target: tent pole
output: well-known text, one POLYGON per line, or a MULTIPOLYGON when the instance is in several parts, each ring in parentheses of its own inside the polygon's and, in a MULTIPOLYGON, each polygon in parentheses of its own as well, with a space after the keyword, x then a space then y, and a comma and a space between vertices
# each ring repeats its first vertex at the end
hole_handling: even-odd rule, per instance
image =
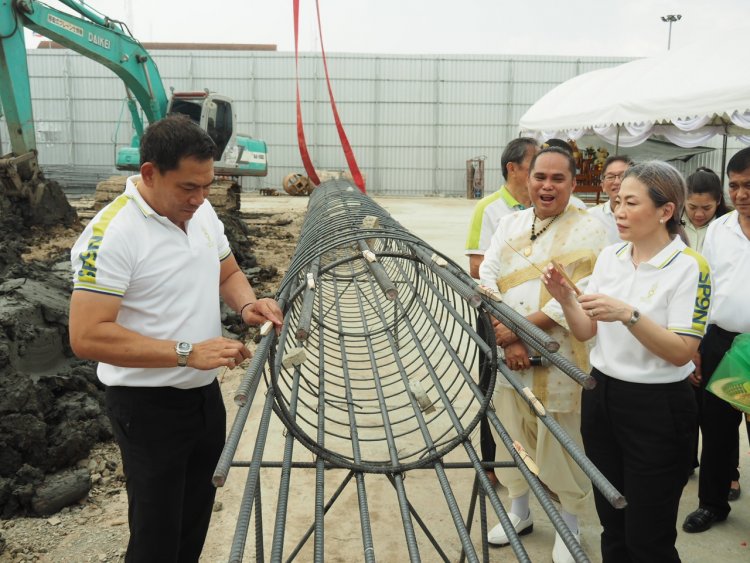
POLYGON ((723 136, 722 149, 722 153, 721 176, 721 183, 723 188, 725 179, 726 167, 727 143, 727 135, 726 132, 723 136))
POLYGON ((618 154, 619 152, 619 148, 620 130, 620 126, 618 123, 617 128, 616 140, 615 149, 615 154, 618 154))

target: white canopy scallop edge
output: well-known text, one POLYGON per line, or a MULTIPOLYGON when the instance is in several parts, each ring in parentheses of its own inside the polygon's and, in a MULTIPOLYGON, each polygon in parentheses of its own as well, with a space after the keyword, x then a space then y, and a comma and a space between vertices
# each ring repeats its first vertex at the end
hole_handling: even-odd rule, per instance
POLYGON ((557 86, 535 103, 520 119, 521 134, 534 137, 541 141, 552 138, 569 138, 577 140, 584 135, 595 134, 611 144, 626 147, 636 146, 653 135, 661 135, 680 147, 697 147, 716 135, 734 136, 742 143, 750 144, 750 74, 747 70, 746 46, 737 39, 728 39, 720 44, 691 46, 666 52, 660 55, 582 74, 557 86))

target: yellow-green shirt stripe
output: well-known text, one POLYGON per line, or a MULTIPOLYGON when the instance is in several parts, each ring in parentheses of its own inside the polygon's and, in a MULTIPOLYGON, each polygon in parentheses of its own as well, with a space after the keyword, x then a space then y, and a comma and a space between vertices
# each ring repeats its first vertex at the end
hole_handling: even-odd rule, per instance
POLYGON ((466 249, 475 249, 479 247, 484 212, 487 207, 499 199, 503 199, 509 209, 522 209, 525 207, 514 198, 504 184, 497 192, 480 200, 475 207, 471 222, 466 244, 466 249))
POLYGON ((92 234, 88 242, 87 249, 79 255, 81 262, 81 266, 74 284, 74 288, 89 289, 95 289, 102 292, 122 295, 122 292, 101 287, 96 286, 96 275, 97 271, 96 262, 98 255, 98 251, 100 247, 107 229, 116 215, 123 209, 130 199, 128 196, 123 194, 117 197, 104 211, 97 221, 92 227, 92 234))
POLYGON ((686 255, 692 257, 698 265, 699 271, 699 276, 697 288, 691 328, 690 333, 701 337, 706 331, 710 306, 712 288, 710 270, 708 263, 702 255, 690 248, 686 248, 681 251, 686 255))

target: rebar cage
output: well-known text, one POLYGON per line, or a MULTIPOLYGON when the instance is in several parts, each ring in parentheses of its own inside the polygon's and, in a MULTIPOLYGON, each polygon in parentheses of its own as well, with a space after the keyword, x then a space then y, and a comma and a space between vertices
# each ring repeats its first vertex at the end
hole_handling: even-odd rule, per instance
POLYGON ((530 560, 484 470, 489 467, 513 466, 519 469, 576 561, 589 561, 529 465, 529 459, 503 428, 489 401, 499 372, 528 400, 530 406, 613 505, 624 506, 625 500, 604 478, 541 405, 498 359, 496 346, 480 335, 492 335, 491 316, 497 317, 548 360, 588 389, 594 380, 556 352, 559 344, 475 283, 460 267, 405 229, 384 210, 347 181, 324 182, 312 192, 297 248, 277 295, 285 319, 280 334, 268 333, 262 338, 235 398, 239 408, 214 476, 217 487, 225 483, 230 467, 249 467, 229 560, 242 561, 251 513, 255 513, 255 559, 262 562, 267 541, 263 533, 261 468, 281 468, 270 557, 273 562, 297 557, 308 538, 314 535, 313 560, 325 560, 325 515, 352 479, 356 485, 362 557, 347 553, 348 560, 376 561, 366 475, 385 477, 394 490, 409 561, 421 561, 418 528, 441 560, 450 561, 451 549, 431 531, 430 519, 421 516, 406 491, 405 476, 412 469, 434 470, 435 494, 429 512, 441 513, 453 523, 461 560, 488 561, 486 501, 490 504, 508 536, 513 553, 521 562, 530 560), (286 543, 292 470, 315 471, 314 521, 291 551, 286 543), (485 415, 514 459, 513 463, 482 462, 470 439, 485 415), (235 460, 235 454, 263 374, 268 387, 250 461, 235 460), (475 482, 467 508, 446 475, 447 469, 472 469, 475 482), (282 460, 269 460, 268 436, 273 412, 286 430, 282 460), (345 476, 328 502, 324 496, 327 470, 344 469, 345 476), (313 454, 311 463, 294 456, 294 443, 301 444, 313 454), (478 512, 480 531, 478 538, 471 539, 471 528, 478 512))

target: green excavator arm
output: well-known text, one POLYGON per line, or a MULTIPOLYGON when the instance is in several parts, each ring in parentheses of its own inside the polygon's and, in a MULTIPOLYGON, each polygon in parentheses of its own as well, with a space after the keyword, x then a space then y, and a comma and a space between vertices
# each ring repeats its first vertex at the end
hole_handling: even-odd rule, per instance
MULTIPOLYGON (((130 146, 119 150, 116 165, 119 169, 138 170, 138 144, 145 128, 139 108, 150 123, 166 116, 169 101, 158 69, 150 55, 132 35, 124 24, 100 14, 80 0, 58 0, 79 15, 63 12, 36 0, 0 0, 0 109, 5 115, 12 153, 0 157, 0 189, 4 188, 6 194, 31 200, 32 206, 44 195, 45 183, 39 168, 24 33, 27 28, 105 66, 121 78, 125 86, 129 110, 135 132, 130 146)), ((230 112, 231 119, 226 126, 227 139, 222 146, 223 156, 217 156, 217 173, 235 176, 266 176, 267 170, 265 142, 236 133, 236 117, 230 112)), ((205 91, 204 102, 194 119, 206 130, 210 130, 212 95, 205 91)), ((228 106, 231 110, 231 101, 227 100, 228 106)))
POLYGON ((98 14, 77 0, 59 0, 83 16, 81 17, 62 12, 35 0, 0 0, 0 102, 4 108, 12 148, 16 156, 35 151, 34 125, 23 29, 28 28, 107 67, 123 80, 129 94, 131 115, 136 132, 140 135, 144 129, 133 98, 138 102, 150 123, 165 116, 168 100, 158 69, 148 53, 127 31, 123 25, 98 14))

